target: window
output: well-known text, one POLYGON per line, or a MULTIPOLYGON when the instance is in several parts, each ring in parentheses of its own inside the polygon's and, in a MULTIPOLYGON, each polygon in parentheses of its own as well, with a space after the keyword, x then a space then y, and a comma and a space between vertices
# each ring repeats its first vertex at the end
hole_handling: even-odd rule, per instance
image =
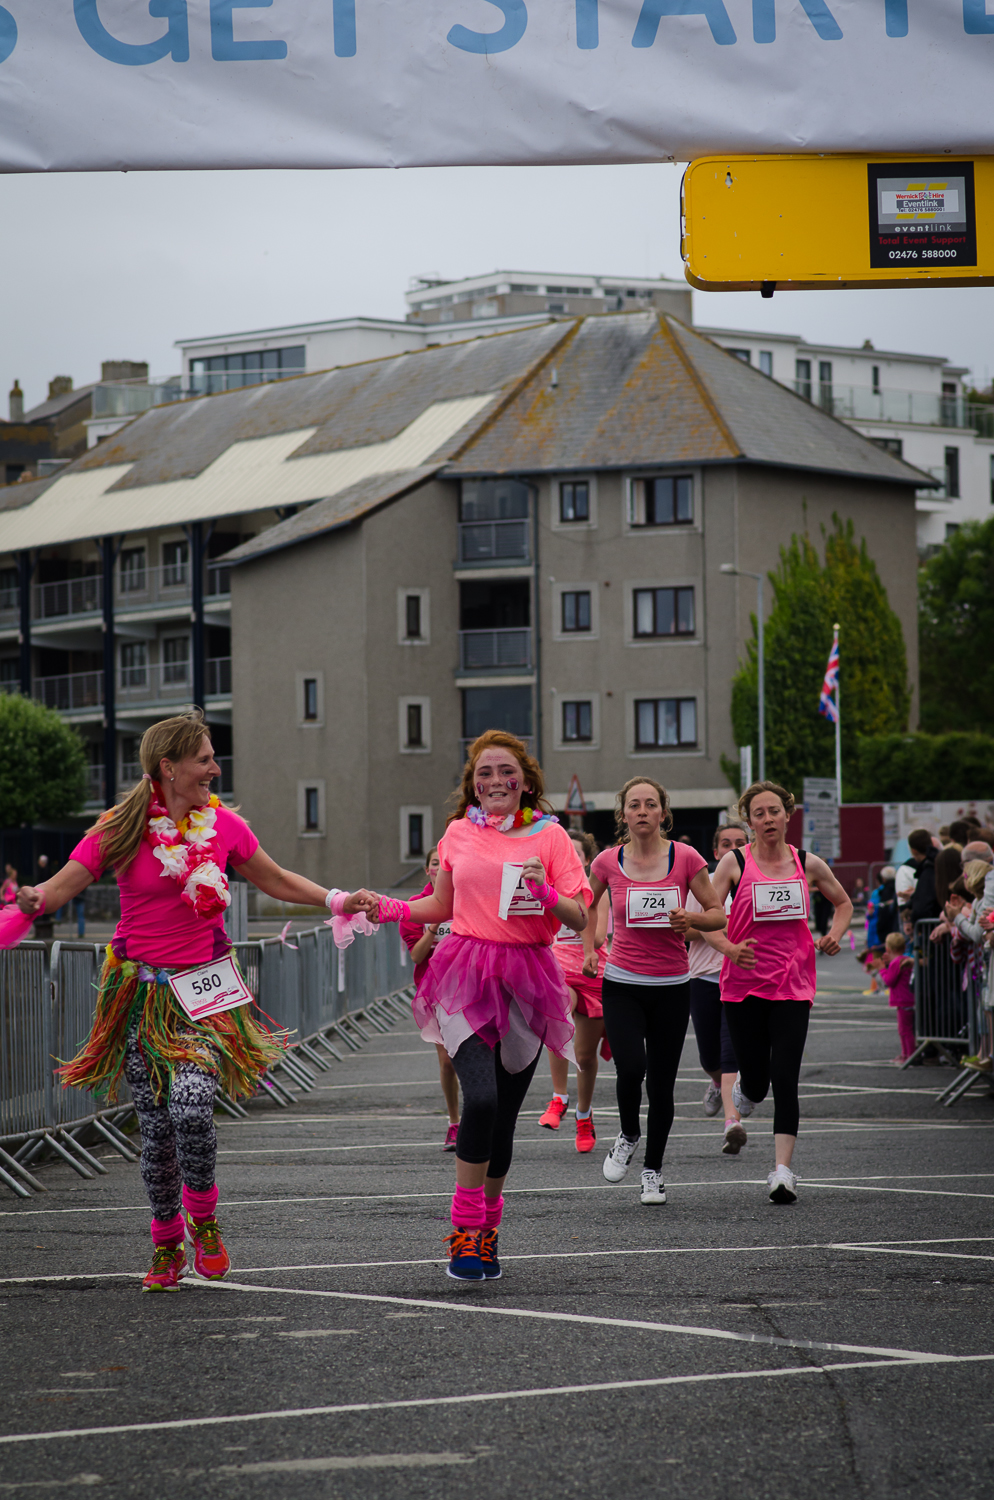
POLYGON ((122 550, 119 557, 119 571, 120 591, 124 593, 143 592, 146 587, 146 553, 143 547, 122 550))
POLYGON ((407 703, 406 708, 406 748, 422 748, 424 744, 423 725, 423 709, 420 703, 407 703))
POLYGON ((10 611, 19 609, 19 581, 18 568, 0 568, 0 611, 10 611))
POLYGON ((635 704, 636 732, 636 749, 647 749, 697 746, 696 703, 695 698, 664 698, 658 699, 637 700, 635 704))
POLYGON ((795 392, 810 402, 812 394, 812 386, 811 379, 812 369, 810 360, 798 358, 795 362, 795 392))
POLYGON ((162 679, 164 684, 178 685, 187 683, 189 675, 189 637, 166 637, 162 642, 162 679))
POLYGON ((324 726, 324 674, 314 668, 296 673, 295 695, 296 699, 296 718, 298 727, 314 728, 324 726))
POLYGON ((593 727, 592 704, 588 699, 578 701, 564 701, 562 705, 563 718, 562 725, 562 738, 564 743, 581 743, 593 741, 593 727))
POLYGON ((631 483, 629 520, 633 527, 647 527, 693 523, 693 479, 689 474, 636 480, 631 483))
POLYGON ((903 458, 903 439, 888 437, 873 437, 869 440, 883 450, 898 458, 903 458))
POLYGON ((945 528, 945 540, 948 541, 960 528, 959 523, 946 523, 945 528))
POLYGON ((412 806, 400 807, 400 857, 402 861, 423 864, 426 855, 433 842, 432 831, 432 810, 430 806, 412 806))
POLYGON ((121 688, 144 687, 147 683, 147 647, 144 641, 122 643, 120 651, 121 675, 121 688))
POLYGON ((399 753, 426 753, 431 751, 431 700, 427 697, 411 697, 399 697, 398 708, 399 753))
POLYGON ((528 543, 529 491, 526 485, 516 480, 481 480, 462 482, 460 505, 460 562, 467 563, 488 561, 511 562, 528 560, 528 543))
POLYGON ((188 569, 189 557, 188 543, 184 540, 165 541, 162 548, 163 562, 163 586, 168 587, 175 587, 188 584, 189 575, 188 569))
POLYGON ((258 350, 191 360, 191 388, 198 394, 219 392, 281 378, 303 372, 305 368, 305 345, 278 349, 258 350))
POLYGON ((585 589, 581 591, 565 591, 561 594, 562 608, 562 632, 567 633, 576 633, 589 632, 591 628, 591 593, 585 589))
POLYGON ((304 832, 316 832, 320 830, 320 795, 319 788, 315 786, 309 786, 304 789, 304 832))
POLYGON ((402 587, 397 589, 397 624, 399 644, 421 646, 430 644, 430 590, 411 587, 402 587))
POLYGON ((421 597, 417 594, 407 594, 405 600, 405 635, 407 639, 420 639, 422 634, 421 621, 421 597))
POLYGON ((318 680, 312 677, 303 679, 303 719, 307 722, 316 722, 319 717, 319 701, 318 680))
POLYGON ((751 350, 743 348, 731 348, 726 351, 745 364, 751 364, 751 350))
POLYGON ((765 375, 772 378, 773 374, 773 356, 772 351, 764 350, 760 350, 758 356, 760 372, 765 375))
POLYGON ((575 522, 586 522, 590 520, 589 481, 572 481, 560 483, 560 521, 564 523, 575 522))
POLYGON ((825 409, 829 411, 833 410, 833 369, 831 361, 819 361, 819 404, 825 409))
POLYGON ((871 373, 872 385, 872 393, 878 395, 881 393, 880 372, 880 367, 873 364, 871 373))
POLYGON ((959 463, 960 451, 957 446, 945 447, 944 459, 945 463, 945 486, 947 498, 960 498, 960 467, 959 463))
POLYGON ((0 692, 7 693, 20 691, 20 663, 19 656, 0 658, 0 692))
POLYGON ((633 635, 638 638, 655 638, 679 635, 693 635, 695 628, 694 591, 692 587, 675 588, 637 589, 633 591, 634 613, 633 635))
POLYGON ((480 687, 463 689, 463 738, 471 741, 490 728, 504 729, 527 740, 532 734, 532 690, 530 686, 511 686, 507 687, 480 687))

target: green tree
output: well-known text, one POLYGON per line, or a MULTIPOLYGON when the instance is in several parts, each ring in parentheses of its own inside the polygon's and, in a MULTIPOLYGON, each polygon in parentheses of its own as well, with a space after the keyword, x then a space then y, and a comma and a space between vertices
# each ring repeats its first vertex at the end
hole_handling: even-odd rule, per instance
POLYGON ((86 759, 82 743, 76 732, 65 724, 56 712, 22 696, 3 694, 0 698, 0 827, 11 828, 34 823, 60 820, 79 812, 86 798, 86 759))
MULTIPOLYGON (((816 712, 836 620, 840 623, 843 770, 854 763, 858 735, 896 734, 906 729, 910 702, 905 648, 901 628, 863 539, 857 545, 851 520, 844 524, 836 515, 832 531, 824 533, 825 563, 807 535, 792 536, 789 546, 781 547, 779 567, 769 575, 775 600, 765 627, 766 774, 799 791, 804 775, 831 776, 835 769, 834 726, 816 712)), ((731 710, 736 744, 754 746, 754 767, 758 735, 758 652, 754 617, 752 639, 746 643, 746 658, 733 678, 731 710)), ((738 785, 738 765, 726 761, 723 766, 733 785, 738 785)))
POLYGON ((919 633, 921 656, 921 729, 927 732, 967 731, 991 732, 994 700, 994 517, 986 521, 965 523, 924 563, 919 576, 919 633))

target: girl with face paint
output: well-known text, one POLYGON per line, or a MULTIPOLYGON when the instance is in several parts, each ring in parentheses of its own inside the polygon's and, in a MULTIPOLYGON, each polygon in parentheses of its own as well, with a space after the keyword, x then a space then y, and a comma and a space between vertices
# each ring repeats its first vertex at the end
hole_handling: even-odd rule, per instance
POLYGON ((414 1000, 414 1014, 424 1040, 444 1046, 462 1086, 463 1105, 456 1146, 456 1189, 452 1202, 448 1274, 459 1281, 480 1282, 501 1276, 496 1237, 503 1210, 502 1190, 512 1157, 515 1123, 543 1046, 574 1061, 569 997, 563 974, 552 953, 552 943, 563 924, 578 933, 585 929, 591 890, 575 847, 562 826, 542 808, 543 773, 520 740, 504 731, 488 731, 471 746, 455 811, 438 846, 440 867, 433 894, 408 904, 380 897, 378 920, 452 921, 452 933, 432 951, 414 1000))

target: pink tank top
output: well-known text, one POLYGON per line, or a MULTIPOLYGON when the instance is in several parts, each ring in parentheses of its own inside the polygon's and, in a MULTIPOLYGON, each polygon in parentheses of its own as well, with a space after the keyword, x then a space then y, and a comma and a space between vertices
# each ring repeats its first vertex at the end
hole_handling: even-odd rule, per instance
POLYGON ((738 1002, 751 995, 773 1001, 788 1000, 812 1003, 816 987, 816 964, 814 942, 808 926, 808 885, 795 848, 789 845, 797 875, 786 880, 771 880, 757 866, 751 849, 743 849, 744 867, 735 890, 726 934, 729 942, 737 944, 751 938, 757 958, 756 968, 746 970, 726 958, 721 970, 720 987, 722 1001, 738 1002))

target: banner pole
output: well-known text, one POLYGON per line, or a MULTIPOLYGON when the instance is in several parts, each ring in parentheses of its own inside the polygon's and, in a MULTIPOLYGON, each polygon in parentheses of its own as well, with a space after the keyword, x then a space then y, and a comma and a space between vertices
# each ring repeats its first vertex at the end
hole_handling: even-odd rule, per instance
MULTIPOLYGON (((841 661, 839 657, 839 666, 837 670, 836 695, 835 750, 837 794, 837 801, 840 809, 842 805, 842 772, 841 749, 841 661)), ((840 626, 837 621, 833 626, 836 640, 838 642, 840 626)))

